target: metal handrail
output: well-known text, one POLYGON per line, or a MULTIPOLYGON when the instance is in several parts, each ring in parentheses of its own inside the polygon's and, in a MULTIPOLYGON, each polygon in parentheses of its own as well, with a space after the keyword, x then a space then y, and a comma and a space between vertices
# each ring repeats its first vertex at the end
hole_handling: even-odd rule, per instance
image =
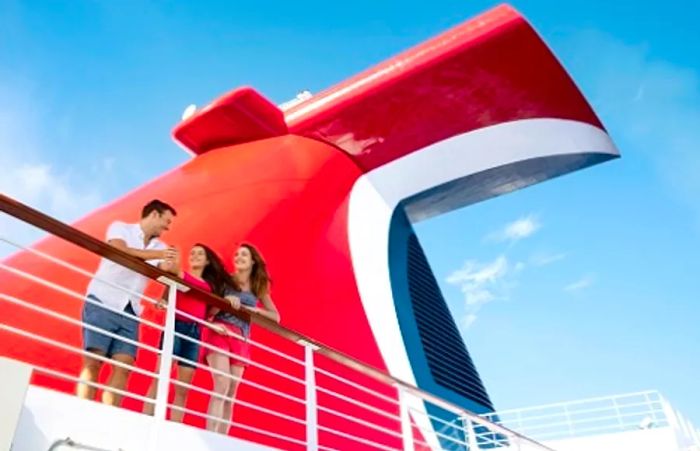
MULTIPOLYGON (((530 406, 523 408, 518 408, 502 410, 484 415, 484 416, 495 415, 503 415, 511 413, 520 413, 535 410, 541 410, 560 407, 571 406, 603 401, 610 401, 614 399, 620 399, 640 396, 655 395, 660 397, 659 391, 654 390, 646 390, 627 394, 611 396, 605 396, 595 397, 566 402, 561 402, 546 404, 535 406, 530 406)), ((659 400, 649 400, 648 403, 659 402, 659 400)), ((624 407, 627 405, 620 405, 620 407, 624 407)))
POLYGON ((170 408, 176 410, 195 416, 226 424, 227 425, 249 430, 253 432, 259 433, 301 445, 306 445, 306 442, 262 429, 242 423, 223 419, 216 417, 184 407, 170 405, 170 408))
MULTIPOLYGON (((245 320, 250 321, 286 339, 313 347, 315 353, 322 355, 351 369, 388 385, 396 386, 405 392, 448 411, 468 419, 474 423, 486 426, 496 432, 525 441, 544 449, 551 450, 548 447, 503 426, 486 419, 453 403, 438 397, 357 359, 286 327, 280 325, 257 312, 244 307, 237 311, 224 299, 202 290, 174 275, 145 263, 112 246, 7 196, 0 193, 0 210, 12 216, 82 248, 128 268, 150 279, 165 282, 169 285, 182 286, 195 293, 208 304, 245 320)), ((319 425, 319 430, 329 430, 319 425)))
POLYGON ((80 348, 73 346, 36 334, 1 323, 0 324, 0 329, 18 335, 70 352, 80 355, 88 355, 91 357, 104 363, 108 363, 152 378, 157 378, 158 374, 147 370, 112 359, 108 357, 86 351, 80 348))
POLYGON ((0 242, 3 242, 16 248, 28 252, 41 258, 80 274, 92 279, 96 280, 104 284, 128 294, 147 300, 150 304, 158 304, 158 301, 142 293, 141 294, 116 284, 108 280, 98 277, 94 274, 79 267, 33 248, 24 246, 16 242, 5 237, 0 236, 0 242))
POLYGON ((127 338, 106 330, 73 318, 66 315, 55 312, 51 310, 36 306, 36 305, 16 297, 0 293, 0 300, 5 301, 54 318, 67 322, 67 323, 91 330, 110 337, 149 351, 157 354, 161 354, 161 350, 152 346, 127 338))
POLYGON ((59 285, 40 278, 31 274, 0 262, 0 268, 6 271, 45 286, 69 296, 110 311, 116 314, 133 320, 158 330, 163 330, 162 326, 156 323, 144 319, 138 316, 114 308, 108 305, 100 303, 84 296, 80 293, 63 287, 59 285))
MULTIPOLYGON (((485 414, 484 417, 495 419, 539 440, 554 440, 560 438, 582 436, 605 432, 635 430, 640 427, 639 420, 648 417, 653 418, 656 427, 666 427, 670 424, 663 403, 663 399, 657 391, 648 390, 628 394, 598 397, 567 402, 555 403, 518 409, 512 409, 485 414)), ((477 435, 481 438, 493 434, 485 432, 477 435)))

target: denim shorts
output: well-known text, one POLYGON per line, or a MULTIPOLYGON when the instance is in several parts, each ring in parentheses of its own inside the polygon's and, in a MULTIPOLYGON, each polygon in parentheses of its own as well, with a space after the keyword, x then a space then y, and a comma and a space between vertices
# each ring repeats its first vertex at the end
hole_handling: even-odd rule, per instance
MULTIPOLYGON (((194 364, 187 361, 198 362, 200 347, 198 343, 174 335, 173 355, 189 361, 176 360, 179 366, 194 368, 194 364)), ((201 334, 199 324, 195 322, 175 320, 175 332, 191 338, 195 340, 200 340, 201 334)), ((159 348, 163 348, 164 335, 162 333, 159 348)))
MULTIPOLYGON (((109 309, 86 301, 83 306, 82 315, 82 322, 134 341, 138 341, 138 322, 134 319, 119 314, 109 309)), ((110 358, 116 354, 125 354, 135 358, 137 349, 135 345, 112 337, 100 332, 83 327, 83 349, 90 351, 99 351, 110 358)), ((125 313, 135 315, 130 301, 124 309, 125 313)), ((98 303, 102 303, 95 295, 89 294, 87 298, 98 303)))

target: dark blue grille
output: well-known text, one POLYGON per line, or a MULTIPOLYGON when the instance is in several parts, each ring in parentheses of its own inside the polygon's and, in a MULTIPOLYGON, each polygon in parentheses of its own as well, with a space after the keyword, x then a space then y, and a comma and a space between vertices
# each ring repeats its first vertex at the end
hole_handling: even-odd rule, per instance
POLYGON ((409 236, 408 251, 408 276, 410 297, 420 338, 432 377, 436 383, 461 395, 493 410, 491 402, 443 297, 418 240, 412 232, 409 236))

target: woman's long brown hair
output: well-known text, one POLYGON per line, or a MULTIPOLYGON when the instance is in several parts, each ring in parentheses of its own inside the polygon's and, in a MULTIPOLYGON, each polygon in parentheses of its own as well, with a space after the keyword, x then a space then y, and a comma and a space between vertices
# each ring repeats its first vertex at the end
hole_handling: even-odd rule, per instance
POLYGON ((250 280, 251 291, 259 300, 269 294, 270 286, 272 281, 267 270, 266 263, 259 251, 252 245, 248 243, 242 243, 239 247, 244 247, 249 250, 253 263, 251 271, 250 280))

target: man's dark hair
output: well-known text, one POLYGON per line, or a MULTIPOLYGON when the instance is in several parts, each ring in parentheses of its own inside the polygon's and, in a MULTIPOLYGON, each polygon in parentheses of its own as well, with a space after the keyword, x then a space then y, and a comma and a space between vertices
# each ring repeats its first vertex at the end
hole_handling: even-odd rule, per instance
POLYGON ((151 201, 144 206, 142 210, 141 218, 146 218, 151 212, 156 211, 160 214, 170 211, 174 217, 177 214, 174 208, 168 204, 157 199, 151 201))

